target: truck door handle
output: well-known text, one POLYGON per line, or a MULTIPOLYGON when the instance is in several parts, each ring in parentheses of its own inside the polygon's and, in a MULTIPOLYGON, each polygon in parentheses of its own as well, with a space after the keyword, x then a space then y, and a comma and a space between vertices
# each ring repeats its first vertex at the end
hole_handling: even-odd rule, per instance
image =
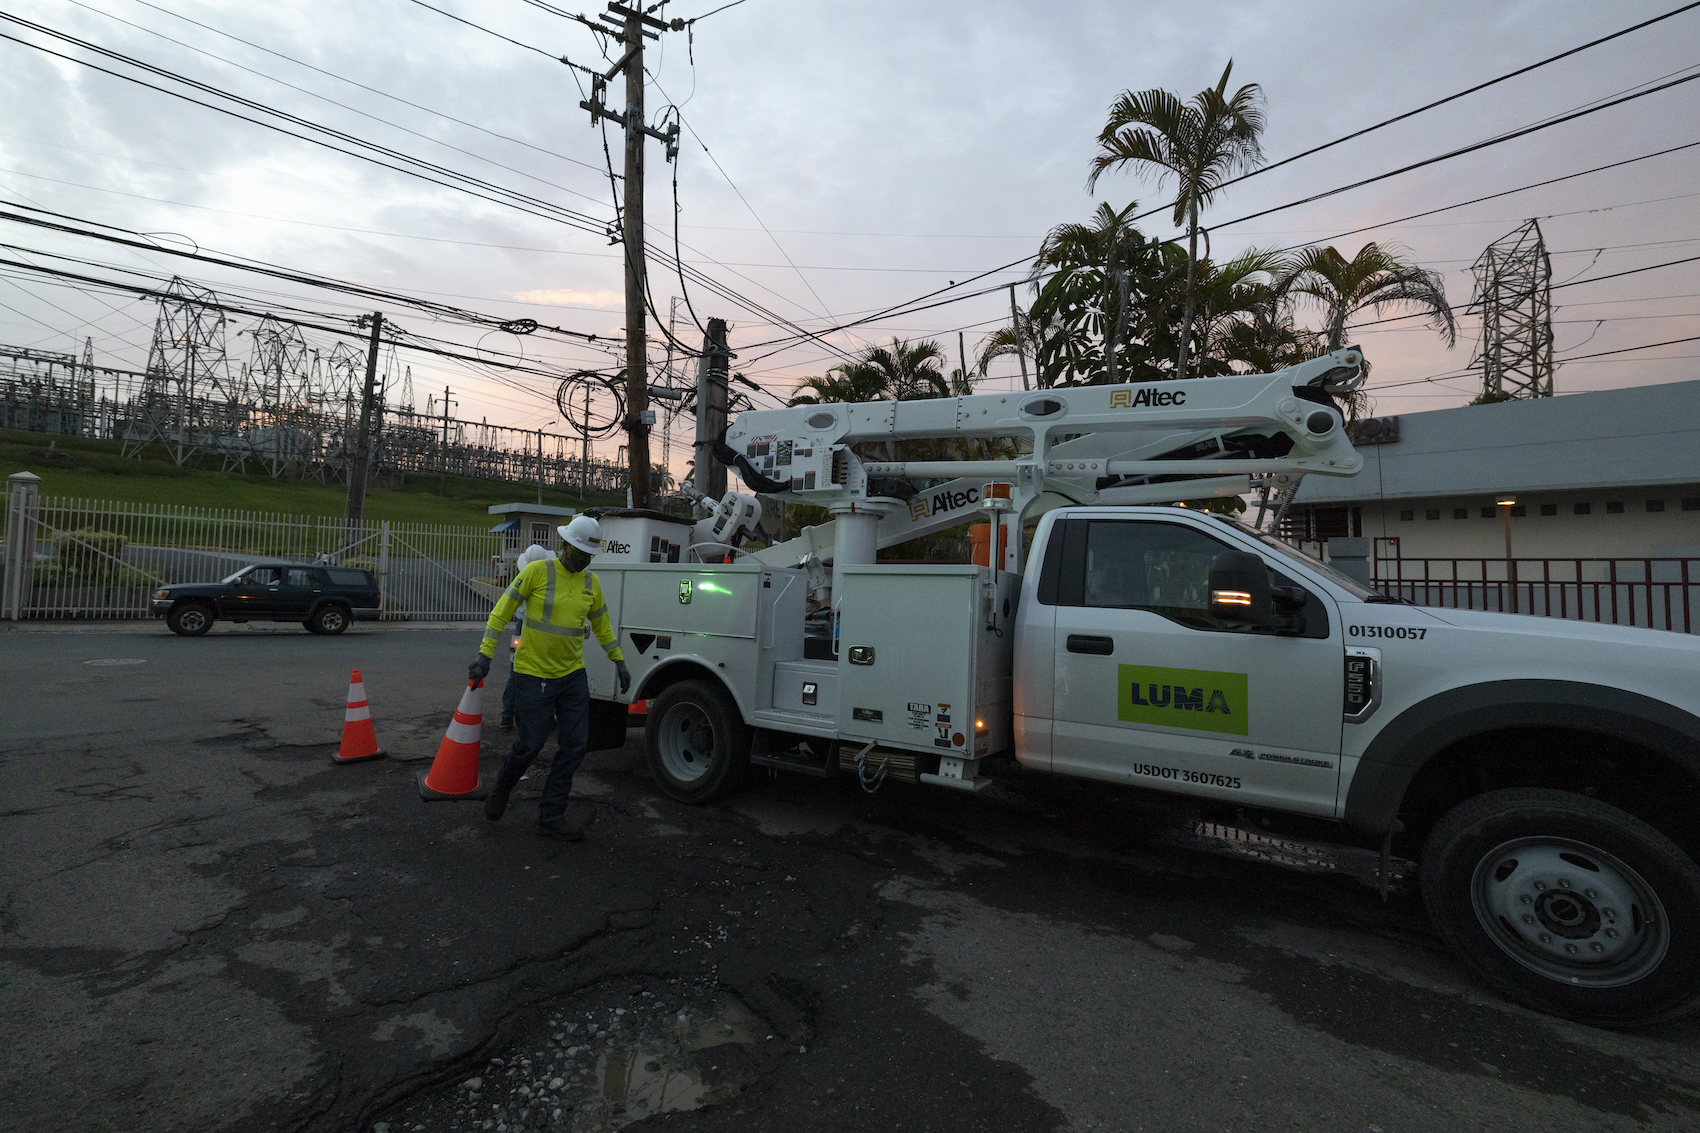
POLYGON ((1075 653, 1101 655, 1109 655, 1113 653, 1113 639, 1106 636, 1098 636, 1069 634, 1066 641, 1067 651, 1075 653))

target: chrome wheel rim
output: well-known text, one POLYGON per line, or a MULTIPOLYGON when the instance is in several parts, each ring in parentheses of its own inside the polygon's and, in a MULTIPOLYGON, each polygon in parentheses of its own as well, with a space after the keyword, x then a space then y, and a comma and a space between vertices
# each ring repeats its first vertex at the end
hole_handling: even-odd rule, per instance
POLYGON ((186 631, 197 632, 207 625, 208 619, 205 612, 197 608, 193 608, 180 613, 177 620, 180 627, 186 631))
POLYGON ((1645 978, 1662 963, 1670 943, 1668 918, 1655 890, 1632 868, 1610 854, 1585 843, 1559 838, 1526 838, 1506 842, 1482 857, 1471 880, 1471 899, 1478 921, 1495 944, 1519 963, 1542 976, 1574 987, 1617 988, 1645 978))
POLYGON ((679 783, 693 783, 708 773, 715 749, 715 737, 713 725, 701 707, 693 703, 681 702, 670 707, 663 716, 657 730, 658 748, 662 763, 669 776, 679 783))
POLYGON ((321 628, 328 632, 336 632, 343 628, 345 621, 340 611, 333 610, 321 615, 320 622, 321 628))

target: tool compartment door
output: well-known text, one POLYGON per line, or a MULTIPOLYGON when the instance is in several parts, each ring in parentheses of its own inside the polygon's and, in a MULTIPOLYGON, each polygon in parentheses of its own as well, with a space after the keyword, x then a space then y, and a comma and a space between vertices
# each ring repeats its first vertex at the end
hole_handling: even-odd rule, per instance
POLYGON ((843 567, 844 591, 839 604, 839 733, 848 743, 875 741, 881 745, 935 754, 973 755, 975 652, 984 568, 965 565, 913 566, 861 566, 843 567))

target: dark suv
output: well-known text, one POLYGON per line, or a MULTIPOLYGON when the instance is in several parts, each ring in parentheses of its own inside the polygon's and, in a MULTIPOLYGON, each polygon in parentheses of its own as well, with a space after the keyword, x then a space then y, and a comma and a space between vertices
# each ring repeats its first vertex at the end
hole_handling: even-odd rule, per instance
POLYGON ((248 566, 217 583, 171 585, 156 590, 149 604, 153 616, 166 618, 171 631, 184 636, 202 636, 219 617, 234 622, 261 621, 298 621, 315 634, 340 635, 352 620, 374 620, 381 616, 381 596, 375 577, 363 568, 273 563, 248 566))

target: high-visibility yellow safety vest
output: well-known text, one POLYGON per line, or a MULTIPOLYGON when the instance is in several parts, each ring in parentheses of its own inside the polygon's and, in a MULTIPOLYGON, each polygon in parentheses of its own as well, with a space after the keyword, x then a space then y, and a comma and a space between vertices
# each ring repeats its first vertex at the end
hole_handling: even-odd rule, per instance
POLYGON ((559 559, 553 558, 530 564, 522 570, 497 603, 489 619, 480 650, 485 657, 494 655, 496 637, 519 609, 523 611, 523 621, 513 667, 515 672, 550 679, 562 677, 583 668, 583 645, 587 623, 611 661, 623 660, 609 616, 599 579, 590 571, 568 572, 559 559))

